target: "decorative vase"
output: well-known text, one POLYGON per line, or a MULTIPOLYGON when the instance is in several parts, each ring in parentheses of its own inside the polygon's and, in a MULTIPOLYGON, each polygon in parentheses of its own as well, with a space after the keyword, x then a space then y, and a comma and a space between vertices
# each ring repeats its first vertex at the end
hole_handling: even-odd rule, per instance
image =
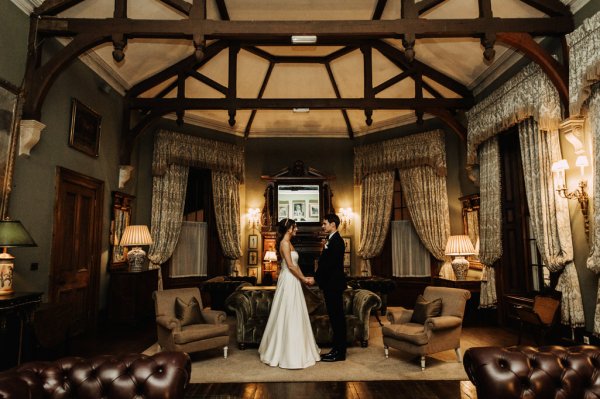
POLYGON ((458 256, 451 262, 453 270, 457 280, 465 280, 466 278, 469 267, 469 261, 465 259, 465 258, 461 256, 458 256))

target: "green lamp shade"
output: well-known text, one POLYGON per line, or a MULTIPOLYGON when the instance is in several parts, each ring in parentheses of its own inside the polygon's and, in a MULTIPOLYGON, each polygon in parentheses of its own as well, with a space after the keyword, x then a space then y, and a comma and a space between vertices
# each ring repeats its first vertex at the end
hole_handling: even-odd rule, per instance
POLYGON ((37 246, 35 242, 23 226, 20 221, 10 220, 0 221, 0 247, 26 247, 37 246))

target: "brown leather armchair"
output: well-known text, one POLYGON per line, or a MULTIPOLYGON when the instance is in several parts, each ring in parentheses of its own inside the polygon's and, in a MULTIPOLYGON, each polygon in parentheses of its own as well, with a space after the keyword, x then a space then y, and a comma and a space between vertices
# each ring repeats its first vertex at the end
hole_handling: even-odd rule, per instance
POLYGON ((123 356, 114 356, 104 355, 86 359, 78 357, 69 357, 50 362, 35 361, 23 364, 11 370, 0 373, 0 398, 7 399, 78 398, 82 399, 93 398, 147 398, 152 399, 175 398, 183 398, 185 390, 189 382, 191 373, 191 362, 188 354, 177 352, 163 352, 150 356, 139 354, 131 354, 123 356))
POLYGON ((224 357, 227 358, 229 338, 228 324, 224 324, 226 317, 225 312, 203 308, 199 288, 183 288, 158 291, 154 292, 153 296, 155 303, 158 343, 163 350, 187 352, 191 353, 216 348, 223 348, 224 357), (187 303, 193 298, 197 300, 201 310, 202 317, 204 322, 196 324, 182 325, 181 320, 176 317, 175 304, 178 297, 187 303))
POLYGON ((414 311, 399 307, 388 308, 387 316, 392 324, 383 326, 382 330, 384 346, 385 358, 389 357, 389 346, 421 357, 421 369, 425 370, 425 359, 427 355, 451 349, 455 350, 459 362, 461 362, 460 341, 464 313, 466 302, 470 297, 470 292, 466 290, 446 287, 436 287, 430 286, 425 288, 423 296, 428 301, 442 298, 442 307, 440 316, 427 318, 424 324, 410 322, 414 311))

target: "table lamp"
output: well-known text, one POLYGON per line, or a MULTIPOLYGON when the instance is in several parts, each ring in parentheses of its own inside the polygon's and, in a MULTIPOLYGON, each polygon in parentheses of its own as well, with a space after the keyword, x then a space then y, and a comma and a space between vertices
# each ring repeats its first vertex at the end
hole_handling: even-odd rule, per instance
POLYGON ((264 257, 264 261, 266 261, 265 268, 265 272, 269 273, 265 275, 265 279, 264 283, 269 285, 273 283, 272 268, 272 267, 271 263, 277 261, 277 255, 275 251, 273 250, 267 250, 264 257))
POLYGON ((134 247, 128 251, 127 256, 129 267, 129 271, 135 272, 139 272, 143 270, 144 261, 146 257, 146 252, 140 247, 143 245, 149 245, 154 244, 147 226, 145 225, 128 225, 125 229, 120 242, 120 246, 129 246, 134 247))
POLYGON ((20 221, 14 221, 7 219, 0 221, 0 247, 4 248, 0 256, 0 295, 8 295, 14 292, 12 288, 13 281, 14 257, 7 252, 7 248, 12 247, 26 247, 37 246, 32 238, 22 225, 20 221))
POLYGON ((475 254, 475 249, 468 235, 455 235, 449 237, 445 251, 445 255, 455 257, 451 263, 457 280, 465 280, 466 278, 469 267, 469 261, 463 256, 475 254))

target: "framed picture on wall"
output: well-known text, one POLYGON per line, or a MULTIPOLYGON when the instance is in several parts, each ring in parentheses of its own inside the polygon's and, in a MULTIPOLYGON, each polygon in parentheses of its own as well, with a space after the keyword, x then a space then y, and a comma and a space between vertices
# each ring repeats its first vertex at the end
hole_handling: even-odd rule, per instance
POLYGON ((307 216, 306 211, 306 202, 303 200, 299 200, 297 201, 292 201, 292 209, 293 211, 292 218, 297 221, 305 221, 307 216))
POLYGON ((70 146, 92 157, 98 157, 99 142, 100 136, 101 116, 90 108, 75 98, 72 101, 71 121, 69 141, 70 146))
POLYGON ((249 277, 254 277, 258 278, 258 267, 248 267, 247 269, 247 273, 249 277))
POLYGON ((345 246, 345 253, 347 253, 351 252, 351 238, 349 237, 343 237, 344 242, 345 246))
POLYGON ((248 238, 248 249, 257 249, 258 247, 258 235, 249 235, 248 238))
POLYGON ((349 253, 345 253, 344 255, 344 259, 343 264, 345 267, 349 267, 351 264, 351 254, 349 253))
POLYGON ((248 252, 248 265, 258 265, 258 252, 256 251, 251 251, 253 250, 249 251, 248 252))

